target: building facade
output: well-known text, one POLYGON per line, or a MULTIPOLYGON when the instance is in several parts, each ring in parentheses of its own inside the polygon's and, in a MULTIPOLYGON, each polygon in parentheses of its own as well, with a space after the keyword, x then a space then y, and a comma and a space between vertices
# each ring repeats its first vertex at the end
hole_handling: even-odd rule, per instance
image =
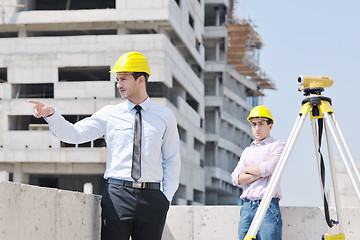
POLYGON ((177 119, 181 146, 182 167, 179 188, 174 197, 173 204, 186 205, 221 204, 236 204, 241 190, 232 186, 230 176, 244 147, 252 141, 250 126, 246 122, 246 116, 263 94, 261 89, 274 88, 272 82, 260 71, 256 57, 262 43, 260 36, 255 32, 251 23, 238 21, 233 14, 235 2, 228 0, 105 0, 80 1, 62 0, 58 1, 44 0, 3 0, 0 6, 0 179, 42 186, 101 194, 105 181, 102 177, 105 169, 106 145, 103 137, 87 143, 74 145, 62 142, 49 133, 45 120, 32 118, 32 106, 26 100, 36 99, 50 104, 68 120, 73 123, 92 114, 106 105, 120 103, 121 99, 115 84, 115 74, 108 72, 121 54, 132 50, 142 52, 149 60, 151 75, 148 85, 148 93, 153 100, 166 106, 173 110, 177 119))

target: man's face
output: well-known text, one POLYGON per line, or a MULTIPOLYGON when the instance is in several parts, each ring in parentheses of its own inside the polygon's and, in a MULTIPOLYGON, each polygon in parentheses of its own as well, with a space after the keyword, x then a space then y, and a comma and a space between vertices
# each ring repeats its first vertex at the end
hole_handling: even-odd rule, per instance
POLYGON ((272 124, 268 124, 266 120, 259 118, 255 118, 251 120, 252 126, 252 131, 254 136, 258 142, 259 142, 270 136, 270 131, 272 128, 272 124))
POLYGON ((135 80, 132 74, 118 73, 116 78, 117 82, 117 87, 122 98, 131 100, 132 98, 136 98, 139 92, 140 88, 139 82, 135 80))

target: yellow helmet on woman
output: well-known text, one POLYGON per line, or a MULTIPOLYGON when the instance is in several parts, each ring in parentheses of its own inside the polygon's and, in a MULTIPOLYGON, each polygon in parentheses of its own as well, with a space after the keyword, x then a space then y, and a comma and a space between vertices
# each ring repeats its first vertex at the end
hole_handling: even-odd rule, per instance
POLYGON ((268 109, 264 106, 255 106, 251 111, 247 119, 251 124, 251 118, 266 118, 271 120, 273 125, 274 121, 271 114, 270 110, 268 109))
POLYGON ((147 60, 145 56, 142 54, 138 52, 131 51, 124 54, 117 60, 113 68, 110 72, 127 72, 131 73, 138 72, 144 72, 150 75, 150 68, 147 60))

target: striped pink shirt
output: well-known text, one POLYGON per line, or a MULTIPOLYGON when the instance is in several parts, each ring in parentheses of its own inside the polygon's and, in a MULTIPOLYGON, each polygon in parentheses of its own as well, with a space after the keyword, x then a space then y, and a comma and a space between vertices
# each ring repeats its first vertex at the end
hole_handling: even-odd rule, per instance
MULTIPOLYGON (((238 163, 231 176, 232 180, 234 186, 240 186, 238 183, 238 178, 239 174, 243 172, 245 167, 259 165, 262 177, 251 183, 246 184, 242 185, 243 189, 243 194, 239 197, 242 199, 257 200, 263 198, 266 188, 269 184, 270 178, 275 169, 277 163, 285 146, 284 142, 280 140, 276 140, 272 137, 269 137, 258 143, 254 140, 249 147, 245 148, 238 163), (274 156, 269 160, 267 160, 272 153, 274 156)), ((282 192, 281 194, 280 184, 276 189, 274 197, 282 199, 282 192)))

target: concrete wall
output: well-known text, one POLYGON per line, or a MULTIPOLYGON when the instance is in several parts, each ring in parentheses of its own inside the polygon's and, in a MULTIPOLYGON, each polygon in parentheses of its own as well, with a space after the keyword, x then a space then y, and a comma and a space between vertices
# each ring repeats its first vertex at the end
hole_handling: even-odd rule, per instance
MULTIPOLYGON (((0 239, 5 240, 43 240, 87 239, 96 240, 100 239, 100 217, 101 213, 100 204, 101 196, 90 195, 74 192, 44 188, 7 182, 0 182, 0 239)), ((169 211, 168 217, 163 236, 163 240, 200 240, 237 239, 237 228, 240 206, 172 206, 169 211)), ((321 239, 321 235, 328 232, 323 215, 323 211, 319 208, 282 207, 284 225, 283 230, 283 239, 299 240, 310 239, 321 239)), ((360 233, 360 208, 342 208, 344 227, 347 240, 359 239, 360 233)))
POLYGON ((2 182, 0 185, 0 239, 5 240, 48 240, 52 239, 57 240, 74 239, 91 240, 100 238, 100 216, 101 212, 100 207, 100 196, 90 195, 74 192, 44 188, 7 182, 2 182))

